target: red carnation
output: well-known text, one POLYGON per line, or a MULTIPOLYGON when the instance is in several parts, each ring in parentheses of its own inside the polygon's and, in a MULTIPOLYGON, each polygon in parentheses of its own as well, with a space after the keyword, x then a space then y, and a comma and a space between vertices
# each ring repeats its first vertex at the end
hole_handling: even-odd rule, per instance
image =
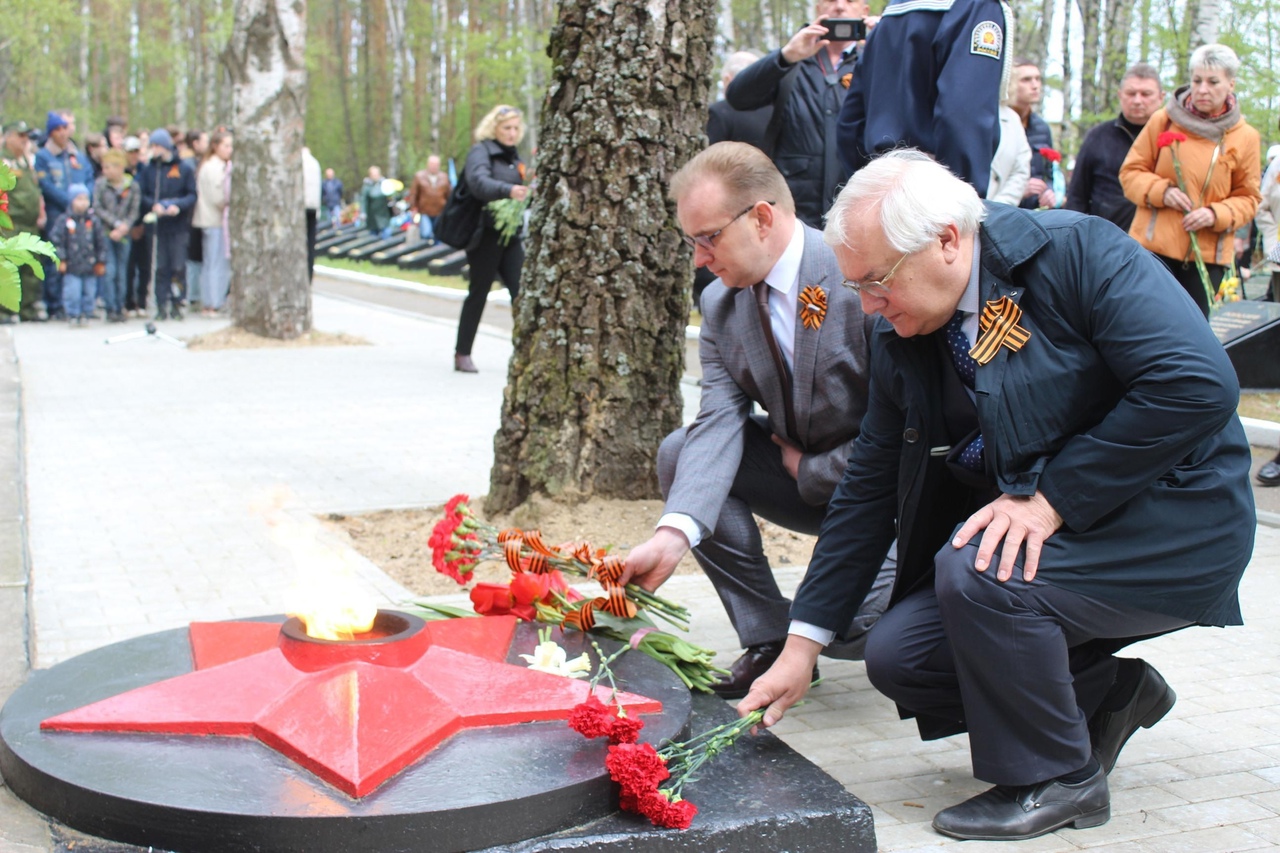
POLYGON ((470 596, 475 612, 482 615, 505 615, 511 612, 515 602, 510 589, 506 586, 489 583, 479 583, 470 591, 470 596))
POLYGON ((620 784, 624 792, 636 795, 646 791, 656 790, 658 783, 670 777, 665 762, 650 743, 610 745, 605 762, 611 778, 620 784))
POLYGON ((645 724, 639 719, 632 717, 612 717, 610 728, 607 733, 611 744, 633 744, 637 742, 639 733, 645 724))
POLYGON ((606 706, 593 695, 573 708, 568 719, 568 726, 589 739, 610 736, 613 724, 616 719, 606 706))
POLYGON ((465 494, 457 494, 448 501, 445 506, 446 515, 453 515, 460 504, 466 504, 469 500, 469 496, 465 494))
POLYGON ((1170 146, 1176 142, 1182 142, 1187 140, 1187 136, 1181 132, 1175 131, 1164 131, 1157 136, 1157 146, 1162 148, 1170 146))
POLYGON ((1061 153, 1055 149, 1048 147, 1039 147, 1039 152, 1048 162, 1059 162, 1063 159, 1061 153))
POLYGON ((693 818, 697 812, 696 806, 687 800, 671 801, 664 790, 640 793, 636 799, 636 811, 646 817, 656 826, 663 828, 686 829, 690 826, 693 818))

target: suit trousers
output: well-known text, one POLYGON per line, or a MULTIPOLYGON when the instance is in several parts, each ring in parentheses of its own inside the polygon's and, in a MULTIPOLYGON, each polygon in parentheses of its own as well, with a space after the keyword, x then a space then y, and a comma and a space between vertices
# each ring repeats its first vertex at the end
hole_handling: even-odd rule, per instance
POLYGON ((946 544, 935 559, 936 577, 932 588, 918 590, 893 606, 872 629, 865 652, 868 679, 905 711, 918 717, 923 737, 940 737, 968 730, 974 776, 986 782, 1004 785, 1029 785, 1076 771, 1088 764, 1091 748, 1087 722, 1105 698, 1117 675, 1118 661, 1108 651, 1125 643, 1093 643, 1089 641, 1147 637, 1189 626, 1185 620, 1080 595, 1041 580, 1023 581, 1020 563, 1008 581, 996 581, 994 566, 983 573, 975 569, 977 542, 957 550, 946 544), (926 719, 938 724, 932 733, 926 733, 926 719))
MULTIPOLYGON (((714 530, 693 549, 695 558, 715 588, 744 648, 787 639, 791 601, 781 593, 765 554, 754 513, 786 529, 810 535, 818 534, 827 506, 812 506, 802 499, 796 482, 783 466, 780 449, 772 441, 766 418, 752 415, 743 431, 743 454, 735 480, 720 511, 714 530)), ((843 640, 830 644, 824 653, 830 657, 860 660, 869 628, 886 608, 896 572, 896 562, 891 555, 843 640)), ((672 432, 660 446, 657 465, 660 486, 665 498, 674 482, 687 427, 672 432)))

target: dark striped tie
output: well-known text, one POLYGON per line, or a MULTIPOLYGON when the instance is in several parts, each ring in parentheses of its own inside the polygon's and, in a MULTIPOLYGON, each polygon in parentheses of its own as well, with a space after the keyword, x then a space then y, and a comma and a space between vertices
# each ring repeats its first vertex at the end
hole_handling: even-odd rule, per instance
MULTIPOLYGON (((954 366, 963 383, 972 390, 975 384, 977 363, 970 354, 970 342, 962 327, 965 317, 963 312, 958 311, 944 328, 945 338, 954 366)), ((980 433, 964 449, 958 458, 958 463, 967 470, 983 474, 985 470, 983 437, 980 433)))

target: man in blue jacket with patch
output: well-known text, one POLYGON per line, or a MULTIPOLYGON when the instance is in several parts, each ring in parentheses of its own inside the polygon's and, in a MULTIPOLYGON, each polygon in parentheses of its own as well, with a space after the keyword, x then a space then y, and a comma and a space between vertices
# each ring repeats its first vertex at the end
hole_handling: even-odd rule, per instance
POLYGON ((891 0, 866 42, 838 120, 838 148, 844 164, 854 172, 885 151, 908 145, 926 151, 985 196, 990 180, 990 165, 999 141, 998 110, 1008 56, 1005 6, 997 0, 891 0))
MULTIPOLYGON (((47 114, 46 141, 36 152, 35 161, 36 176, 44 200, 48 226, 52 224, 69 209, 71 200, 68 192, 70 187, 77 184, 93 185, 93 173, 88 158, 79 152, 71 138, 73 128, 62 112, 52 111, 47 114)), ((63 315, 62 300, 62 275, 53 264, 48 264, 42 290, 47 316, 52 319, 63 315)))
POLYGON ((1158 722, 1175 703, 1175 693, 1150 664, 1113 653, 1134 641, 1195 625, 1240 625, 1239 580, 1251 556, 1256 522, 1249 476, 1251 454, 1236 411, 1239 390, 1233 366, 1197 308, 1153 256, 1104 219, 1063 211, 1032 212, 980 201, 973 189, 918 151, 888 152, 853 177, 829 214, 826 235, 848 284, 859 291, 864 313, 879 315, 873 332, 869 405, 842 481, 830 503, 808 571, 794 599, 788 639, 775 665, 754 683, 739 712, 767 708, 763 723, 771 726, 806 692, 818 651, 844 628, 869 589, 891 541, 898 536, 898 575, 888 610, 870 631, 865 652, 868 679, 931 739, 968 731, 974 776, 996 787, 934 816, 936 831, 962 839, 1013 840, 1104 823, 1111 816, 1107 775, 1131 734, 1158 722))
POLYGON ((182 319, 180 304, 186 293, 185 272, 192 214, 197 198, 195 170, 191 163, 177 158, 174 142, 166 130, 158 129, 151 133, 152 159, 139 170, 137 181, 141 190, 142 208, 154 222, 150 226, 155 241, 153 274, 157 321, 165 318, 182 319))

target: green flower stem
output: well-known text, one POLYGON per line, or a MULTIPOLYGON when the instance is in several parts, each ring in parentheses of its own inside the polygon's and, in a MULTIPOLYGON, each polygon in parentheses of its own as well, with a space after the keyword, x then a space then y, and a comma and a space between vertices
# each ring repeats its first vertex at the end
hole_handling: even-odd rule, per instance
POLYGON ((670 744, 657 751, 665 759, 671 776, 671 782, 663 789, 672 800, 679 797, 685 784, 695 779, 698 771, 705 763, 732 746, 741 735, 760 723, 764 715, 764 709, 758 709, 732 723, 719 726, 691 738, 687 742, 670 744))
MULTIPOLYGON (((1197 235, 1198 231, 1191 231, 1188 236, 1192 247, 1198 273, 1206 292, 1209 306, 1212 307, 1216 296, 1216 292, 1212 285, 1210 276, 1203 258, 1197 235)), ((1186 185, 1178 153, 1180 143, 1174 142, 1171 147, 1172 159, 1179 189, 1190 198, 1186 185)))

